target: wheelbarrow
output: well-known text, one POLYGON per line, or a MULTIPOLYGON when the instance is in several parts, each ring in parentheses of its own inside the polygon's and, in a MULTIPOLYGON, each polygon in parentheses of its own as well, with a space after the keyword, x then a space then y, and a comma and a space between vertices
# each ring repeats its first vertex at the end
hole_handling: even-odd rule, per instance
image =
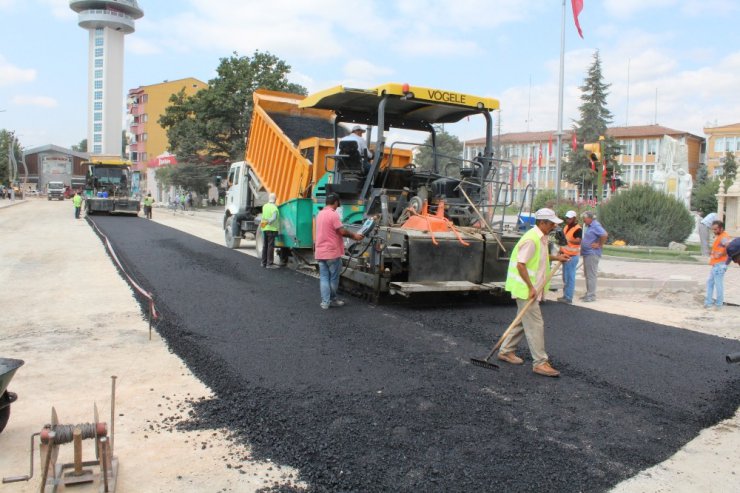
POLYGON ((14 375, 17 369, 23 365, 25 361, 14 359, 4 358, 0 358, 0 432, 3 431, 9 419, 10 413, 10 405, 17 400, 17 394, 7 391, 7 387, 14 375))

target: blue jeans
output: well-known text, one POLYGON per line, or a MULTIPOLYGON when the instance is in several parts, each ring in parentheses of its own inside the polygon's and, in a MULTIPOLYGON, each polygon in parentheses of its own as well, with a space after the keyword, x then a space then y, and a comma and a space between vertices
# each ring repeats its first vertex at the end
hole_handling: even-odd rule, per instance
POLYGON ((562 275, 564 284, 563 293, 563 297, 572 301, 574 294, 576 274, 578 263, 581 256, 577 255, 571 257, 569 261, 562 265, 562 275))
POLYGON ((321 300, 322 304, 328 304, 332 301, 336 300, 342 264, 341 263, 341 258, 335 258, 337 259, 325 260, 318 260, 319 266, 321 300))
POLYGON ((707 282, 707 290, 704 305, 709 307, 713 304, 713 295, 716 290, 716 298, 714 299, 714 303, 717 306, 723 306, 724 300, 724 275, 727 269, 727 264, 723 263, 719 263, 712 266, 707 282))

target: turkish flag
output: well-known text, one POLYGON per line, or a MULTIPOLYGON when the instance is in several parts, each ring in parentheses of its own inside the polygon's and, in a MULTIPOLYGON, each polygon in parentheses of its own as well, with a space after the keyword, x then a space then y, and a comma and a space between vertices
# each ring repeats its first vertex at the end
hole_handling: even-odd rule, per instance
POLYGON ((602 170, 602 174, 605 179, 607 175, 607 172, 606 159, 603 160, 602 170))
POLYGON ((518 173, 517 179, 518 183, 521 183, 522 181, 523 166, 522 165, 521 159, 520 158, 518 173))
POLYGON ((575 130, 572 135, 572 139, 571 146, 573 151, 576 151, 577 147, 577 136, 575 130))
POLYGON ((590 161, 591 165, 591 169, 592 171, 596 171, 595 161, 591 160, 590 161))
POLYGON ((549 138, 548 145, 548 156, 552 156, 553 140, 553 138, 552 133, 549 138))
POLYGON ((514 176, 515 172, 513 163, 512 162, 512 167, 510 171, 510 188, 512 188, 513 190, 514 184, 514 176))
POLYGON ((541 144, 539 148, 538 161, 538 167, 542 167, 542 159, 543 157, 542 146, 541 144))
POLYGON ((583 40, 583 35, 578 16, 583 9, 583 0, 571 0, 574 19, 575 25, 577 29, 579 35, 583 40))

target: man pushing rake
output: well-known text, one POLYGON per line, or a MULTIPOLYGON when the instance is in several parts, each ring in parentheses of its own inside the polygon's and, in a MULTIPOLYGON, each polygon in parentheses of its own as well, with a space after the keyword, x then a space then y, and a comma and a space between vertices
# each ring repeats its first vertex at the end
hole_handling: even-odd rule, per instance
POLYGON ((543 298, 553 274, 557 271, 561 264, 557 265, 551 272, 550 261, 568 262, 569 258, 567 254, 549 255, 548 234, 561 222, 552 209, 544 208, 535 212, 535 226, 522 236, 511 253, 505 289, 511 293, 517 304, 517 316, 485 359, 471 359, 471 363, 487 368, 498 368, 498 365, 488 362, 494 353, 499 350, 497 359, 515 365, 522 365, 525 361, 515 354, 515 350, 524 334, 533 358, 533 370, 536 374, 548 377, 557 377, 561 374, 551 366, 545 349, 544 324, 540 308, 540 302, 543 298))

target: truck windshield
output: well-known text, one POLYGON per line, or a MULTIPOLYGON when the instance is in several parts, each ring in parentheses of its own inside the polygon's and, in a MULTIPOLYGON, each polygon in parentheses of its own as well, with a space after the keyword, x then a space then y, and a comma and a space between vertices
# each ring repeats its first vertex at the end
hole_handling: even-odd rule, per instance
POLYGON ((49 189, 58 190, 64 189, 64 184, 60 182, 58 183, 57 183, 51 182, 53 183, 49 183, 48 186, 49 189))

